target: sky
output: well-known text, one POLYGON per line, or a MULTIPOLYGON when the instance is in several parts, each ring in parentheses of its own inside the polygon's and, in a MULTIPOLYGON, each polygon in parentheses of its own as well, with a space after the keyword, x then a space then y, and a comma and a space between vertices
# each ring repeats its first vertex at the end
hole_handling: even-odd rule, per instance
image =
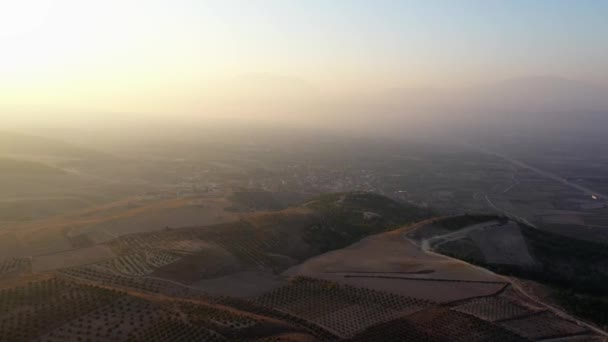
POLYGON ((152 0, 144 1, 122 0, 89 1, 83 0, 0 0, 0 110, 6 113, 35 112, 44 117, 65 112, 132 112, 161 113, 213 111, 218 103, 230 102, 235 94, 248 94, 260 90, 256 82, 262 82, 269 93, 293 86, 298 91, 350 94, 402 87, 463 87, 475 84, 533 75, 553 75, 608 84, 608 0, 508 0, 400 0, 265 0, 152 0))

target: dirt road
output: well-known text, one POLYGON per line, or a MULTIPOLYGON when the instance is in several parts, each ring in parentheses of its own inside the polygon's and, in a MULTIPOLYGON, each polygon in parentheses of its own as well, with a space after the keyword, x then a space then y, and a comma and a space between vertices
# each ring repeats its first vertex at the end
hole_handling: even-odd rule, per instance
MULTIPOLYGON (((409 239, 408 239, 404 233, 402 237, 411 243, 416 244, 425 254, 443 258, 463 264, 491 274, 498 278, 502 279, 509 284, 516 290, 524 296, 536 304, 547 309, 556 315, 566 320, 573 321, 582 326, 586 327, 586 328, 608 338, 608 332, 598 328, 586 322, 576 319, 564 311, 548 304, 539 299, 526 291, 520 284, 509 277, 498 274, 487 269, 458 259, 446 256, 445 255, 433 252, 428 246, 428 240, 426 240, 420 245, 409 239)), ((414 229, 423 226, 421 225, 415 225, 414 229)))

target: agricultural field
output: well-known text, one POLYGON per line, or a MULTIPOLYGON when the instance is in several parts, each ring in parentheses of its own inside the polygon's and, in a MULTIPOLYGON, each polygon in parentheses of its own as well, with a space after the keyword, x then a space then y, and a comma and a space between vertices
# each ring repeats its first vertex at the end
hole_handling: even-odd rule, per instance
POLYGON ((311 278, 300 277, 290 280, 289 284, 256 298, 255 302, 260 305, 286 312, 327 328, 345 338, 354 336, 358 332, 373 324, 389 320, 412 313, 434 304, 430 302, 396 295, 364 288, 359 288, 311 278))
POLYGON ((0 278, 17 274, 22 272, 26 272, 31 270, 31 260, 28 258, 11 258, 5 259, 0 261, 0 278))
POLYGON ((35 272, 42 272, 57 269, 97 263, 110 259, 115 256, 111 249, 106 246, 98 245, 99 246, 88 247, 46 255, 34 257, 32 261, 32 270, 35 272))
POLYGON ((273 211, 284 209, 290 206, 300 204, 313 197, 309 194, 292 192, 279 192, 257 191, 237 191, 230 195, 229 199, 232 203, 228 210, 240 212, 273 211))
POLYGON ((239 298, 254 298, 258 296, 282 286, 286 284, 288 278, 280 275, 276 275, 270 272, 258 271, 242 271, 214 278, 199 280, 191 285, 209 294, 216 296, 227 296, 239 298))
POLYGON ((169 253, 145 251, 137 254, 130 254, 118 257, 107 262, 102 265, 123 274, 138 276, 146 275, 154 272, 155 268, 163 266, 179 260, 180 257, 169 253))
MULTIPOLYGON (((435 217, 432 212, 377 195, 356 192, 325 195, 282 210, 245 213, 236 221, 207 225, 165 228, 124 234, 108 240, 79 240, 67 250, 35 256, 3 259, 0 268, 0 340, 15 341, 224 341, 381 341, 395 336, 414 341, 519 341, 567 337, 597 337, 595 331, 540 304, 533 305, 507 278, 432 251, 448 237, 468 237, 458 232, 465 231, 473 234, 502 227, 511 235, 517 226, 497 215, 435 217)), ((521 230, 511 244, 534 233, 521 230)), ((493 255, 494 260, 522 260, 509 256, 493 255)), ((121 213, 116 207, 108 206, 103 211, 121 213)), ((546 245, 532 245, 531 255, 546 245)), ((479 248, 480 255, 488 257, 484 250, 479 248)), ((472 244, 480 237, 470 237, 472 244)))
POLYGON ((12 233, 0 234, 0 259, 13 258, 29 257, 31 255, 28 249, 18 238, 16 234, 12 233))
POLYGON ((229 205, 227 201, 212 199, 203 199, 193 198, 176 201, 173 203, 168 202, 162 207, 152 205, 150 209, 146 209, 146 207, 137 207, 130 210, 134 212, 130 215, 122 215, 114 219, 105 221, 95 224, 88 225, 81 230, 80 234, 93 234, 96 232, 101 232, 111 237, 140 232, 146 232, 164 229, 168 227, 174 227, 199 226, 234 221, 235 215, 223 209, 229 205))
POLYGON ((527 339, 501 327, 469 315, 450 310, 438 308, 424 310, 408 316, 373 326, 351 340, 354 341, 464 341, 494 341, 505 342, 528 341, 527 339))
POLYGON ((326 253, 312 258, 301 264, 288 269, 284 274, 291 276, 306 276, 315 277, 350 285, 372 288, 400 295, 439 302, 449 302, 479 296, 489 295, 501 290, 506 282, 502 279, 459 262, 430 254, 403 236, 418 229, 434 225, 434 220, 427 220, 410 226, 366 238, 346 248, 326 253))
POLYGON ((8 341, 62 341, 71 340, 120 341, 139 341, 145 340, 160 341, 170 340, 225 341, 233 340, 238 336, 255 339, 262 338, 272 338, 276 334, 294 334, 313 340, 318 333, 310 330, 305 324, 278 321, 274 318, 225 306, 200 296, 187 299, 176 298, 170 299, 153 294, 147 295, 123 291, 107 286, 90 285, 67 279, 52 278, 13 288, 0 290, 0 339, 8 341))
MULTIPOLYGON (((123 197, 113 201, 92 202, 81 208, 75 208, 62 214, 28 220, 21 220, 4 224, 0 221, 0 247, 5 247, 0 252, 0 257, 19 257, 25 255, 45 255, 67 251, 77 248, 87 247, 112 241, 121 236, 139 232, 151 232, 180 227, 208 225, 237 220, 237 214, 224 210, 230 203, 219 195, 202 194, 176 197, 172 195, 167 198, 160 196, 133 196, 123 197)), ((13 212, 9 207, 6 211, 13 212)))
POLYGON ((226 134, 198 130, 179 130, 179 141, 169 140, 164 126, 150 132, 160 139, 133 137, 108 142, 105 128, 100 138, 79 137, 72 143, 26 135, 0 133, 0 341, 333 341, 339 340, 372 341, 517 341, 526 340, 603 341, 607 324, 608 209, 605 153, 603 148, 581 148, 564 157, 563 135, 551 137, 544 148, 509 137, 508 144, 485 142, 429 144, 376 141, 285 131, 285 138, 276 139, 274 126, 261 134, 235 129, 226 134), (535 283, 542 291, 530 291, 529 283, 535 283))
POLYGON ((99 306, 107 305, 121 296, 119 292, 89 285, 80 285, 58 279, 51 279, 38 282, 29 283, 23 286, 0 290, 0 305, 2 313, 0 317, 0 340, 15 341, 30 340, 36 337, 42 331, 53 328, 70 320, 75 319, 99 306))
POLYGON ((502 321, 500 325, 520 335, 528 338, 534 340, 581 335, 588 335, 589 331, 574 322, 569 321, 562 319, 551 313, 543 313, 519 319, 513 319, 502 321))
MULTIPOLYGON (((601 242, 584 239, 574 239, 522 223, 509 220, 505 223, 483 227, 462 228, 454 234, 436 236, 427 239, 421 238, 417 242, 443 254, 485 267, 495 272, 527 279, 533 283, 538 282, 534 287, 540 289, 542 299, 562 309, 560 313, 569 311, 593 322, 599 326, 605 328, 605 317, 602 313, 604 305, 606 272, 605 263, 607 257, 604 246, 601 242), (446 237, 453 237, 448 242, 444 241, 446 237)), ((478 299, 487 303, 481 306, 468 303, 454 309, 492 321, 504 321, 510 329, 533 339, 582 334, 588 334, 588 329, 575 322, 536 307, 527 315, 520 311, 523 300, 516 305, 504 303, 504 297, 499 305, 496 300, 478 299), (537 330, 527 326, 528 322, 538 320, 537 330), (505 311, 500 314, 491 307, 498 305, 505 311), (517 312, 525 316, 518 320, 517 312), (552 317, 543 321, 537 317, 552 317), (524 322, 518 331, 518 321, 524 322), (516 318, 508 318, 511 314, 516 318)), ((419 228, 421 232, 410 234, 419 237, 428 236, 436 229, 436 224, 419 228)))
POLYGON ((509 319, 516 317, 527 315, 534 312, 517 303, 511 301, 505 298, 501 298, 499 295, 495 297, 485 297, 468 301, 452 308, 454 310, 469 314, 487 321, 497 321, 509 319))

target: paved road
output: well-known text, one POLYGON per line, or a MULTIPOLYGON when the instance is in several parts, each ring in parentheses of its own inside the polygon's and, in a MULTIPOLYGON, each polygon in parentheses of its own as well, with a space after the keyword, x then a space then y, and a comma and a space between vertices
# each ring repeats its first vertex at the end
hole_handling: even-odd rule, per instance
POLYGON ((577 184, 571 182, 559 176, 549 172, 530 165, 521 161, 512 158, 500 153, 492 151, 472 145, 467 145, 484 153, 501 158, 517 166, 534 172, 540 175, 553 180, 580 191, 587 195, 592 196, 600 197, 608 200, 608 195, 595 191, 587 187, 577 184))

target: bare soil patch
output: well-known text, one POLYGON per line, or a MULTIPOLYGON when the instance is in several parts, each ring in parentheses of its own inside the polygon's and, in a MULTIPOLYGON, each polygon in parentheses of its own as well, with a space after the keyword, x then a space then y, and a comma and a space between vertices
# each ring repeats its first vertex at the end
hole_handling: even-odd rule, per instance
POLYGON ((56 269, 72 267, 90 264, 112 259, 115 255, 109 247, 101 245, 57 253, 41 256, 34 257, 32 264, 32 272, 42 272, 56 269))
POLYGON ((285 279, 268 272, 252 271, 243 271, 216 278, 200 280, 192 285, 202 290, 211 295, 247 298, 258 296, 275 289, 286 284, 285 279))

